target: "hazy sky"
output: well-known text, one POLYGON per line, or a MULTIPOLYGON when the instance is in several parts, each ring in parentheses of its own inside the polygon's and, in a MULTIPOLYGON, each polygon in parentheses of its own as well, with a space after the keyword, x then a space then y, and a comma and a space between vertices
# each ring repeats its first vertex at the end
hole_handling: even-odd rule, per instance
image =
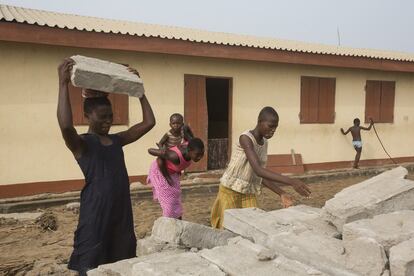
POLYGON ((414 1, 410 0, 289 0, 282 1, 276 0, 210 0, 206 1, 188 0, 129 0, 104 1, 92 0, 0 0, 0 3, 24 7, 83 15, 166 25, 189 27, 205 30, 253 35, 320 43, 338 45, 338 29, 341 45, 360 48, 370 48, 400 51, 414 53, 414 1))

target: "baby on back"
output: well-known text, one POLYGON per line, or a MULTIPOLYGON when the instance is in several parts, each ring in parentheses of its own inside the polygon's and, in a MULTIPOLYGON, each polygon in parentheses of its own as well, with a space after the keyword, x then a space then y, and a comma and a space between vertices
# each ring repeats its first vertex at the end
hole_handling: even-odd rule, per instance
POLYGON ((192 132, 189 126, 184 124, 184 119, 182 115, 178 113, 175 113, 170 116, 170 122, 169 124, 171 128, 161 139, 157 144, 160 149, 163 148, 167 149, 190 141, 194 137, 192 132))

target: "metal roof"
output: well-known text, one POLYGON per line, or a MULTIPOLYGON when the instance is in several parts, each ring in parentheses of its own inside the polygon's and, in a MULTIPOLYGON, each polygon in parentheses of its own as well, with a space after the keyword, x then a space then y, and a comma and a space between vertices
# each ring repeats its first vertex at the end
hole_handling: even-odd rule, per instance
POLYGON ((414 62, 414 54, 398 52, 369 49, 362 49, 302 42, 244 35, 205 31, 188 28, 176 27, 116 20, 59 13, 18 7, 6 5, 0 5, 0 21, 15 22, 50 27, 93 32, 122 34, 134 36, 153 37, 223 45, 237 46, 298 52, 318 54, 359 57, 414 62))

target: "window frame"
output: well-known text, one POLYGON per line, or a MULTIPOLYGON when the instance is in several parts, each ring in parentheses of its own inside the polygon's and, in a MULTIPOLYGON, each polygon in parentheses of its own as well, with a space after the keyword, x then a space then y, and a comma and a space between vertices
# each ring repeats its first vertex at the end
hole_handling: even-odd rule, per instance
POLYGON ((300 110, 299 116, 300 124, 333 124, 335 121, 335 105, 336 83, 336 78, 326 77, 305 76, 301 76, 300 110), (321 97, 322 94, 326 97, 321 97))
POLYGON ((395 93, 396 83, 395 81, 375 80, 366 80, 365 91, 365 122, 369 123, 371 117, 375 123, 394 123, 395 101, 395 93))
MULTIPOLYGON (((129 99, 128 95, 111 93, 107 96, 111 103, 113 112, 113 121, 112 125, 129 125, 129 99)), ((73 122, 74 126, 83 126, 88 125, 88 120, 84 117, 83 103, 83 99, 81 93, 81 87, 74 87, 70 82, 68 86, 71 106, 72 110, 72 114, 73 122)))

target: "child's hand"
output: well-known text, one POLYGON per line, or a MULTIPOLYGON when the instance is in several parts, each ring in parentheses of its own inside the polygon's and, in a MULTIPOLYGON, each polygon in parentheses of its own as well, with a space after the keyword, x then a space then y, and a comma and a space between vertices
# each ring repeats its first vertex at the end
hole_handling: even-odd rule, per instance
POLYGON ((372 124, 373 126, 374 122, 372 118, 369 118, 371 124, 372 124))
POLYGON ((293 202, 293 199, 289 194, 285 193, 280 196, 281 198, 282 207, 284 208, 288 208, 288 207, 292 206, 293 202))
POLYGON ((130 72, 136 75, 140 78, 139 72, 135 69, 128 66, 128 68, 127 68, 129 72, 130 72))
POLYGON ((70 79, 70 73, 72 68, 75 63, 72 59, 68 58, 65 58, 62 63, 58 66, 58 70, 59 80, 61 84, 65 84, 69 83, 70 79))
POLYGON ((166 155, 167 149, 163 148, 161 148, 160 151, 162 157, 165 157, 166 155))
POLYGON ((306 184, 301 181, 297 179, 292 179, 291 184, 295 191, 301 195, 307 197, 311 194, 311 192, 309 188, 306 184))

